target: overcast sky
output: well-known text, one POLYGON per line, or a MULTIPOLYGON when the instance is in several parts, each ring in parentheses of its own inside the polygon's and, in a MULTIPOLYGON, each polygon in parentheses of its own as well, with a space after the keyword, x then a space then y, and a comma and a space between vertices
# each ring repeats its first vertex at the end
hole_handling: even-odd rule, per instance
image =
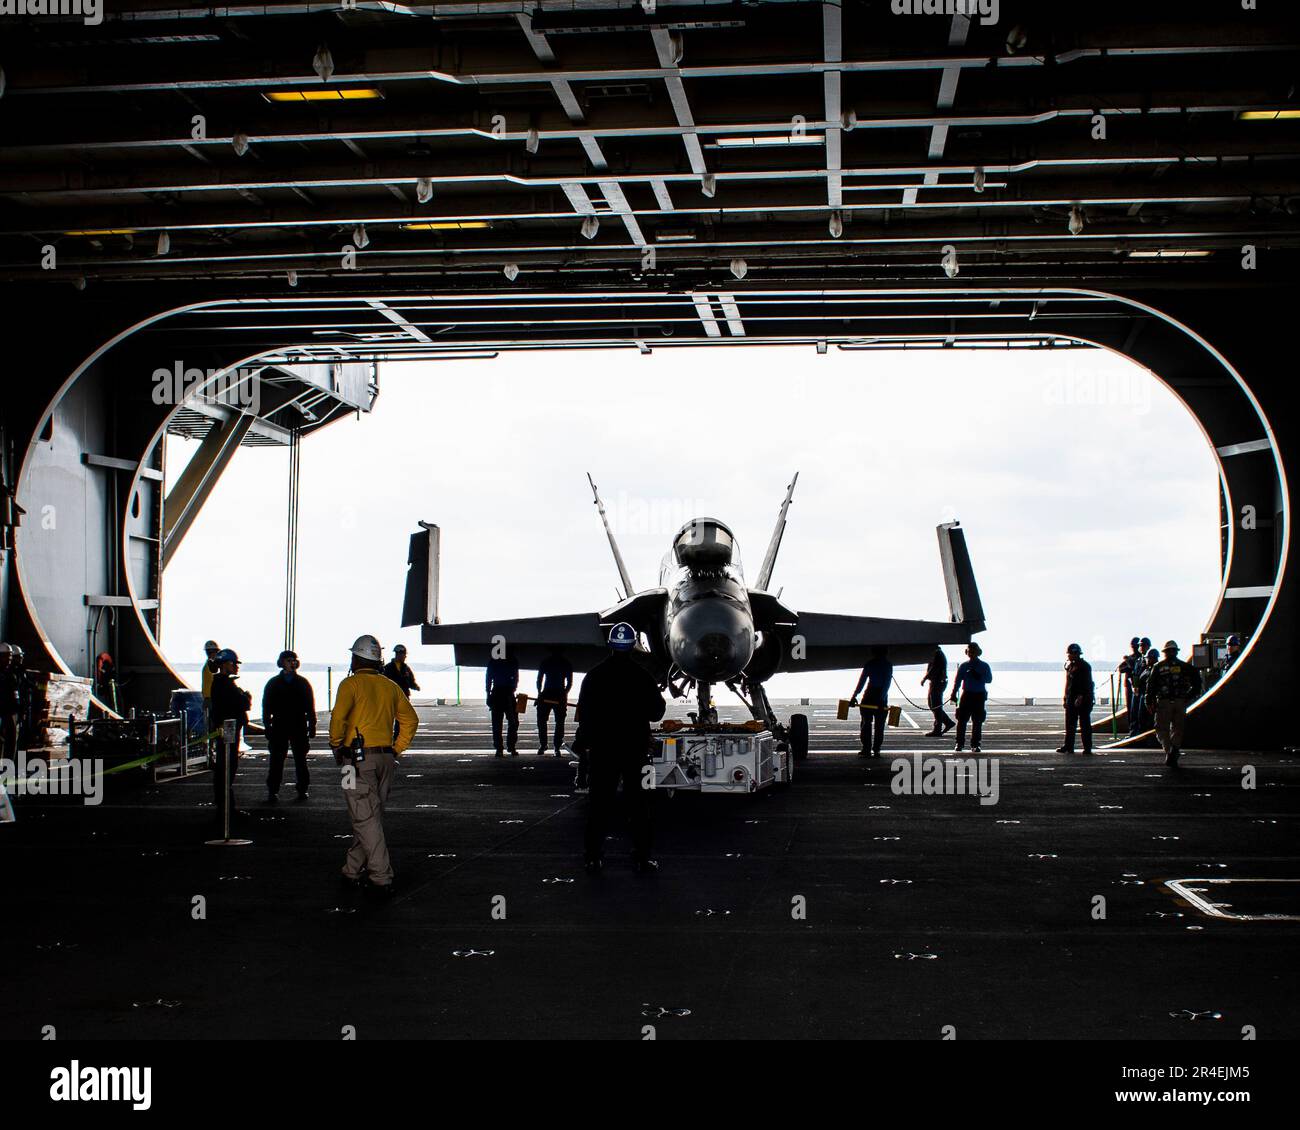
MULTIPOLYGON (((1204 626, 1218 593, 1217 475, 1212 454, 1194 420, 1164 387, 1124 358, 1098 351, 814 352, 812 348, 744 347, 512 354, 493 360, 388 365, 374 413, 336 424, 303 442, 297 648, 304 661, 341 663, 354 636, 372 631, 386 647, 404 639, 417 663, 451 661, 450 649, 422 648, 417 629, 398 630, 409 536, 420 518, 442 526, 442 621, 591 611, 614 604, 617 575, 583 474, 590 469, 602 493, 635 586, 650 587, 675 528, 699 513, 721 518, 736 532, 750 582, 757 573, 786 484, 797 469, 801 477, 773 582, 795 610, 946 619, 947 609, 934 526, 955 516, 965 529, 990 628, 981 639, 990 658, 1055 661, 1072 639, 1096 657, 1118 657, 1132 633, 1192 641, 1204 626)), ((164 648, 176 662, 192 661, 209 635, 239 650, 245 660, 272 660, 282 645, 287 457, 283 449, 241 449, 164 575, 164 648)), ((195 445, 169 440, 168 474, 175 475, 195 445)))

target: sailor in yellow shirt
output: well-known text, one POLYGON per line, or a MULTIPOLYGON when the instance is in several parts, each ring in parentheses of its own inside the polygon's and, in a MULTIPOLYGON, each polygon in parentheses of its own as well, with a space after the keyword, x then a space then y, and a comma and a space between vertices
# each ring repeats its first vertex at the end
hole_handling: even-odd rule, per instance
POLYGON ((382 676, 382 649, 375 636, 361 635, 352 646, 351 674, 341 682, 330 718, 330 744, 338 763, 346 767, 343 780, 344 793, 354 835, 342 872, 344 883, 380 896, 391 896, 393 875, 383 827, 383 812, 398 758, 411 744, 419 719, 399 685, 382 676))
POLYGON ((211 721, 211 706, 212 684, 215 675, 220 668, 215 656, 222 650, 219 644, 213 640, 207 640, 204 645, 204 649, 206 657, 201 669, 201 692, 203 704, 204 720, 204 732, 205 740, 210 740, 212 728, 211 721))

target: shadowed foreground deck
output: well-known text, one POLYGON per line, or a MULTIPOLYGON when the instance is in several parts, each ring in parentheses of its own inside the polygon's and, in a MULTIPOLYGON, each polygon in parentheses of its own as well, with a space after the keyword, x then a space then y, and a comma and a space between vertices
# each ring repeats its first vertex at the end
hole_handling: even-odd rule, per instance
MULTIPOLYGON (((625 839, 612 839, 604 877, 583 875, 579 850, 586 798, 571 795, 571 763, 537 757, 529 716, 516 758, 493 759, 480 707, 422 707, 418 748, 402 759, 387 819, 400 893, 383 907, 341 895, 335 879, 349 832, 336 772, 327 753, 312 754, 313 799, 265 806, 261 753, 246 756, 238 781, 252 847, 206 848, 212 816, 208 775, 151 786, 115 785, 99 809, 64 799, 18 799, 19 822, 0 830, 6 861, 6 952, 0 1037, 36 1039, 47 1024, 62 1038, 337 1038, 346 1024, 366 1038, 583 1037, 639 1039, 647 1023, 663 1038, 741 1037, 937 1038, 951 1024, 960 1038, 1236 1038, 1250 1024, 1263 1040, 1296 1036, 1294 957, 1300 922, 1215 919, 1166 888, 1166 880, 1297 879, 1297 759, 1193 752, 1173 775, 1154 751, 1118 751, 1068 759, 1055 753, 1057 710, 997 707, 983 748, 999 762, 999 803, 983 806, 972 796, 894 795, 888 755, 949 752, 952 746, 900 726, 880 763, 850 756, 854 728, 813 707, 813 751, 790 790, 747 797, 655 797, 660 876, 640 880, 627 869, 625 839), (1257 788, 1242 789, 1242 765, 1257 765, 1257 788), (192 918, 193 896, 206 897, 206 920, 192 918), (495 896, 505 896, 505 920, 492 918, 495 896), (1105 898, 1105 919, 1094 918, 1095 897, 1105 898), (791 917, 801 895, 807 918, 791 917)), ((1299 884, 1202 885, 1202 898, 1231 914, 1300 914, 1299 884)))

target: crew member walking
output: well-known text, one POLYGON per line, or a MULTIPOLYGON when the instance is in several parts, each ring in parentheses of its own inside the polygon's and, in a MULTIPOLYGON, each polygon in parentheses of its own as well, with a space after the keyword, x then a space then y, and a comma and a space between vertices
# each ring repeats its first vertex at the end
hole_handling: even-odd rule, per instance
POLYGON ((1154 717, 1156 734, 1166 755, 1165 765, 1177 768, 1183 740, 1186 708, 1201 692, 1201 675, 1191 663, 1177 657, 1179 648, 1175 641, 1170 640, 1163 647, 1164 658, 1151 669, 1147 686, 1147 692, 1154 717))
POLYGON ((383 667, 382 674, 395 683, 402 689, 408 699, 412 690, 420 690, 412 669, 406 661, 407 651, 406 647, 399 643, 393 649, 393 659, 383 667))
POLYGON ((1151 703, 1149 695, 1149 684, 1151 673, 1160 659, 1160 652, 1152 646, 1145 649, 1145 660, 1135 679, 1137 706, 1137 730, 1130 733, 1141 732, 1151 728, 1154 722, 1151 710, 1151 703))
POLYGON ((512 755, 518 755, 517 747, 518 715, 515 698, 518 686, 519 668, 508 645, 500 657, 494 656, 489 660, 486 671, 486 692, 487 704, 490 709, 494 744, 497 758, 503 757, 506 747, 512 755), (506 724, 506 736, 503 744, 502 729, 503 720, 506 724))
POLYGON ((649 791, 643 784, 643 771, 649 760, 650 724, 662 718, 667 705, 652 675, 631 657, 638 635, 627 622, 613 626, 607 641, 611 652, 584 677, 578 700, 578 731, 573 744, 589 757, 589 803, 585 842, 585 863, 588 874, 599 874, 603 866, 603 844, 610 823, 620 780, 629 816, 634 871, 641 875, 656 870, 659 864, 651 857, 652 837, 649 807, 649 791))
POLYGON ((573 668, 559 649, 555 647, 543 661, 537 672, 537 694, 536 713, 539 741, 538 755, 545 755, 548 743, 547 724, 549 715, 554 713, 554 750, 557 756, 563 756, 562 750, 567 712, 567 696, 573 685, 573 668))
POLYGON ((266 682, 262 700, 262 719, 268 746, 268 768, 267 787, 269 804, 277 802, 287 752, 291 749, 294 761, 296 786, 299 800, 308 800, 310 778, 307 758, 310 740, 316 736, 316 711, 313 690, 309 681, 298 674, 299 658, 293 650, 284 650, 276 660, 281 672, 266 682))
POLYGON ((933 729, 924 736, 928 737, 942 737, 956 725, 943 708, 944 696, 947 685, 947 661, 945 653, 937 646, 935 652, 927 666, 926 672, 921 681, 922 686, 929 684, 927 703, 932 712, 934 723, 933 729))
POLYGON ((1065 742, 1056 752, 1073 754, 1076 727, 1080 732, 1083 754, 1092 754, 1091 712, 1095 699, 1095 687, 1091 665, 1083 658, 1081 646, 1072 642, 1067 649, 1063 704, 1065 712, 1065 742))
POLYGON ((957 703, 955 752, 964 751, 967 723, 971 725, 972 752, 981 753, 982 724, 985 720, 988 695, 987 688, 992 679, 991 667, 981 659, 982 649, 979 644, 972 642, 965 648, 968 660, 959 665, 949 700, 957 703))
POLYGON ((212 678, 211 693, 211 722, 216 737, 215 744, 216 757, 213 777, 214 799, 217 820, 221 821, 223 804, 228 802, 232 817, 247 815, 236 808, 234 786, 237 773, 241 738, 248 721, 248 712, 251 706, 251 694, 235 683, 241 662, 234 650, 222 649, 214 656, 219 668, 212 678), (235 721, 234 741, 227 746, 224 734, 224 723, 229 720, 235 721))
POLYGON ((354 834, 342 871, 344 883, 384 898, 392 894, 393 872, 383 825, 384 808, 394 776, 398 757, 410 746, 418 725, 418 716, 399 686, 382 675, 382 649, 374 635, 360 635, 351 647, 351 673, 341 682, 330 719, 329 742, 337 763, 345 767, 343 790, 354 834))
POLYGON ((862 694, 859 756, 878 758, 882 749, 888 708, 888 693, 893 674, 893 668, 884 647, 875 647, 862 671, 850 701, 850 705, 859 705, 858 696, 862 694))

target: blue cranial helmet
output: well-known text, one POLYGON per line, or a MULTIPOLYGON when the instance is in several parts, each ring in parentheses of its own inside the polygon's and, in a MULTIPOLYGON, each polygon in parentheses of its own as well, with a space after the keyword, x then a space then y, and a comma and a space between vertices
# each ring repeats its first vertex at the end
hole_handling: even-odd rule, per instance
POLYGON ((611 629, 608 639, 609 647, 616 651, 628 651, 635 647, 637 640, 637 634, 630 624, 621 621, 611 629))

